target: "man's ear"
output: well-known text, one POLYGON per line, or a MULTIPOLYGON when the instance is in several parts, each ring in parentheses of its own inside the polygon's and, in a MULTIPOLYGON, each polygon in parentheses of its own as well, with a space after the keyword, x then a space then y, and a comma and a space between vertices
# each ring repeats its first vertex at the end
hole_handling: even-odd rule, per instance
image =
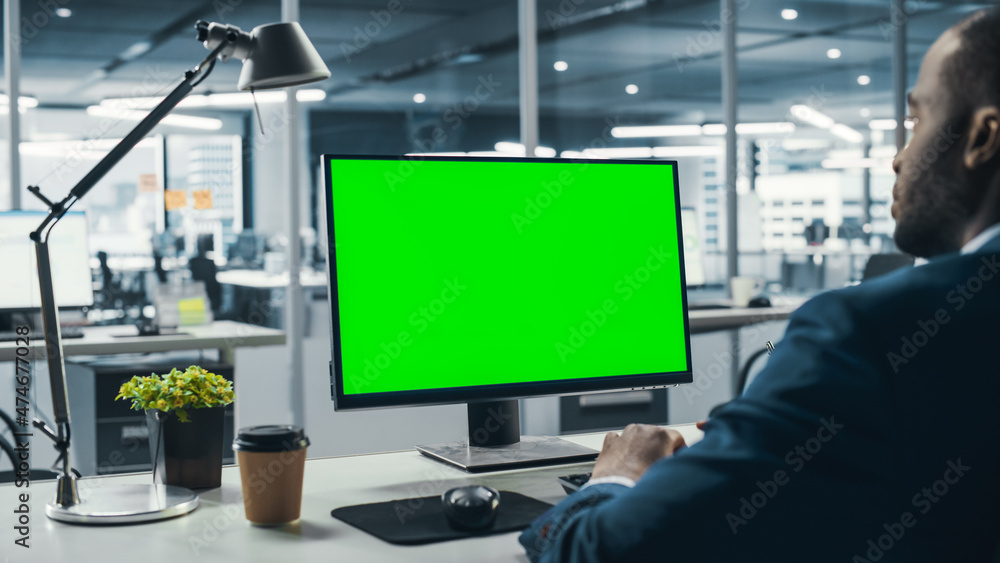
POLYGON ((972 170, 977 169, 1000 155, 1000 108, 993 106, 980 109, 973 115, 970 130, 969 140, 964 153, 964 163, 967 169, 972 170))

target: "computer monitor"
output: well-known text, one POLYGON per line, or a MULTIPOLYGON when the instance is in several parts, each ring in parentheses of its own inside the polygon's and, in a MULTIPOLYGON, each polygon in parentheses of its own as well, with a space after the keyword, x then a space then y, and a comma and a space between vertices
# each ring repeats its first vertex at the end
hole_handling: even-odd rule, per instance
POLYGON ((703 257, 698 228, 698 224, 695 209, 686 207, 681 210, 686 281, 687 287, 693 287, 704 286, 706 282, 703 263, 703 257))
MULTIPOLYGON (((41 223, 48 214, 42 211, 0 211, 0 264, 4 265, 4 289, 0 293, 0 311, 25 311, 40 308, 40 296, 38 283, 35 247, 29 236, 41 223)), ((93 285, 88 244, 88 227, 85 212, 67 212, 52 231, 48 241, 56 302, 60 308, 80 308, 92 306, 94 302, 93 285)))
POLYGON ((332 392, 336 410, 469 402, 469 442, 418 446, 421 452, 473 471, 594 458, 597 452, 554 439, 520 437, 516 398, 671 386, 692 381, 691 359, 676 162, 659 161, 349 156, 324 155, 329 294, 332 313, 332 392))

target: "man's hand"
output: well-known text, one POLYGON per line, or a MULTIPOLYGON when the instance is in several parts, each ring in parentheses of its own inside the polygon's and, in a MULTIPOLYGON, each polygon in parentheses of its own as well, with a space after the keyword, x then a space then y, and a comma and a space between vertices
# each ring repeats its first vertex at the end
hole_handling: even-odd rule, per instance
POLYGON ((592 472, 592 478, 611 476, 623 476, 637 481, 652 464, 661 458, 670 455, 678 449, 686 445, 681 434, 674 430, 643 424, 629 424, 620 436, 613 432, 606 435, 603 447, 592 472))

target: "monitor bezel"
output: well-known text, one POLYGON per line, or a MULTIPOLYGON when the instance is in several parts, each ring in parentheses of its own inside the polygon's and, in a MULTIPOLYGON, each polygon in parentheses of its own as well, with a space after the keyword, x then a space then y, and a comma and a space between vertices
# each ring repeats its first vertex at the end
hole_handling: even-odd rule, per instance
POLYGON ((668 387, 693 382, 690 323, 687 300, 679 181, 677 160, 581 159, 412 155, 378 155, 322 154, 321 159, 323 168, 327 256, 326 266, 328 299, 330 308, 331 360, 330 365, 331 391, 335 410, 359 410, 383 408, 467 403, 471 402, 668 387), (359 394, 343 394, 343 372, 340 345, 339 309, 336 278, 336 246, 332 219, 333 213, 331 160, 363 160, 469 162, 578 163, 660 166, 672 166, 674 197, 675 221, 681 236, 677 237, 684 327, 686 357, 688 370, 680 372, 662 372, 528 383, 517 383, 359 394))

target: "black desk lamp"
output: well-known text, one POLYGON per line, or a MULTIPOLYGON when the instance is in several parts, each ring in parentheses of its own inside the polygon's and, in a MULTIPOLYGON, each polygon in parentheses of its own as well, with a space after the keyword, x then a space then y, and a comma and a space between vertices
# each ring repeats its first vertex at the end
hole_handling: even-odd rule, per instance
POLYGON ((56 429, 52 429, 36 418, 34 425, 55 442, 62 468, 58 477, 56 499, 47 505, 46 514, 54 520, 86 524, 118 524, 157 520, 185 514, 197 507, 198 497, 187 488, 159 485, 130 485, 115 487, 102 487, 87 499, 81 501, 69 461, 70 425, 58 312, 53 292, 52 277, 47 241, 50 232, 59 219, 110 170, 213 70, 217 59, 226 62, 235 57, 244 62, 237 86, 242 90, 267 89, 300 85, 329 78, 330 71, 297 22, 276 23, 259 26, 248 33, 235 26, 200 21, 196 23, 197 39, 211 52, 198 66, 186 72, 183 81, 168 95, 60 201, 54 203, 41 194, 38 186, 29 186, 28 190, 44 202, 49 209, 49 213, 37 230, 30 235, 35 244, 47 355, 56 429))

